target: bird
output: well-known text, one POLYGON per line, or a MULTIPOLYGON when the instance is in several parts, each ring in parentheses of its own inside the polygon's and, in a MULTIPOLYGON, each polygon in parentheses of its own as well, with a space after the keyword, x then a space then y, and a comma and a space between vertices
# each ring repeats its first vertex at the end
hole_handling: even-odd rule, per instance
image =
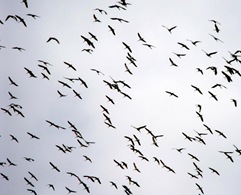
POLYGON ((96 72, 99 76, 100 74, 104 76, 104 75, 105 74, 100 71, 96 69, 91 69, 89 70, 96 72))
POLYGON ((161 26, 165 28, 170 32, 168 33, 172 33, 172 31, 178 26, 174 26, 169 28, 163 25, 161 26))
POLYGON ((14 136, 10 134, 11 140, 13 140, 18 143, 19 143, 18 139, 14 136))
POLYGON ((49 80, 49 78, 46 74, 42 73, 40 74, 43 76, 42 79, 46 79, 49 80))
POLYGON ((31 17, 35 19, 40 17, 40 16, 33 14, 26 14, 26 15, 31 17))
POLYGON ((31 176, 31 178, 33 178, 37 181, 38 181, 37 177, 35 175, 29 171, 28 172, 31 176))
POLYGON ((84 42, 88 43, 86 44, 88 45, 95 49, 94 43, 87 38, 82 35, 81 34, 81 38, 85 41, 84 42))
POLYGON ((40 139, 40 138, 36 136, 31 133, 27 132, 28 135, 30 135, 31 139, 40 139))
POLYGON ((120 22, 120 23, 125 22, 125 23, 129 23, 130 22, 126 20, 121 18, 115 18, 117 17, 113 18, 109 18, 112 20, 116 20, 120 22))
POLYGON ((65 186, 65 187, 68 192, 68 194, 73 193, 77 193, 77 191, 72 190, 65 186))
POLYGON ((116 104, 115 103, 112 98, 108 97, 110 96, 105 95, 106 99, 107 97, 108 102, 111 102, 112 104, 116 104))
POLYGON ((103 14, 107 15, 107 12, 105 10, 98 8, 93 9, 96 10, 100 12, 101 14, 105 13, 103 14))
POLYGON ((15 82, 10 78, 12 77, 8 77, 9 80, 11 85, 13 85, 17 87, 18 87, 18 84, 15 83, 17 82, 15 82))
POLYGON ((215 96, 212 92, 208 91, 208 92, 211 96, 211 97, 217 101, 218 101, 217 96, 216 98, 216 94, 215 96))
POLYGON ((189 46, 188 48, 185 44, 178 42, 177 44, 181 45, 183 49, 184 48, 186 49, 189 50, 189 46))
POLYGON ((155 47, 156 46, 149 44, 145 43, 142 45, 149 47, 151 49, 155 47))
POLYGON ((5 174, 1 173, 0 174, 5 180, 9 181, 8 175, 7 177, 5 174))
POLYGON ((8 110, 4 108, 1 108, 1 110, 2 110, 10 116, 12 116, 11 112, 8 110))
POLYGON ((64 88, 64 86, 71 89, 71 86, 70 86, 66 83, 62 81, 57 81, 63 85, 64 88))
POLYGON ((222 43, 223 43, 223 41, 211 34, 209 34, 214 40, 218 42, 218 41, 222 43))
POLYGON ((135 127, 131 125, 131 127, 132 127, 138 131, 140 132, 142 128, 143 129, 146 128, 146 125, 141 126, 137 127, 135 127))
POLYGON ((187 148, 171 148, 174 149, 180 153, 182 153, 182 150, 185 150, 187 148))
POLYGON ((15 96, 10 92, 8 92, 8 93, 10 97, 10 99, 19 99, 15 96))
POLYGON ((225 138, 227 138, 224 134, 224 133, 218 130, 215 130, 215 132, 216 132, 221 136, 225 138))
POLYGON ((58 89, 57 91, 59 95, 59 98, 66 97, 68 95, 62 94, 58 89))
POLYGON ((199 184, 195 183, 198 188, 201 192, 203 195, 204 193, 204 192, 202 188, 199 184))
POLYGON ((125 69, 126 69, 125 72, 128 72, 131 76, 133 74, 128 67, 126 63, 124 63, 125 69))
POLYGON ((208 70, 209 69, 213 71, 216 76, 217 74, 217 67, 213 66, 208 67, 206 69, 208 70))
POLYGON ((180 58, 186 56, 186 54, 177 53, 173 52, 173 54, 177 55, 176 56, 180 58))
POLYGON ((44 70, 50 75, 51 75, 51 74, 48 68, 46 67, 48 66, 39 65, 38 63, 38 66, 44 70))
POLYGON ((171 96, 178 98, 178 94, 177 96, 175 93, 168 91, 165 92, 167 93, 171 96))
POLYGON ((199 159, 195 156, 189 153, 187 154, 193 159, 197 161, 199 161, 199 159))
POLYGON ((208 53, 206 51, 202 50, 207 56, 211 58, 212 56, 213 55, 219 53, 216 51, 208 53))
POLYGON ((95 35, 90 32, 88 32, 91 37, 92 38, 97 41, 98 41, 97 37, 95 36, 97 35, 95 35))
POLYGON ((196 91, 200 93, 202 95, 203 94, 199 88, 193 85, 190 86, 193 87, 195 90, 196 91))
POLYGON ((205 124, 203 124, 204 128, 205 126, 207 130, 208 130, 212 135, 213 133, 210 127, 205 124))
POLYGON ((83 53, 83 51, 87 52, 91 54, 93 51, 93 49, 87 48, 81 50, 83 53))
POLYGON ((33 78, 37 78, 37 76, 35 76, 33 72, 27 68, 25 66, 24 69, 28 72, 26 73, 30 75, 29 76, 33 78))
POLYGON ((188 172, 188 175, 192 176, 190 177, 193 178, 197 179, 199 178, 195 175, 188 172))
POLYGON ((86 161, 88 161, 92 163, 92 161, 88 156, 84 155, 82 156, 84 157, 86 161))
POLYGON ((109 24, 108 26, 109 30, 111 31, 113 35, 116 35, 114 28, 112 28, 109 24))
POLYGON ((146 42, 142 36, 141 36, 139 32, 137 34, 139 39, 138 40, 138 41, 142 41, 142 42, 146 43, 146 42))
POLYGON ((60 44, 59 40, 57 38, 53 37, 49 37, 47 41, 46 40, 47 43, 51 41, 54 41, 58 43, 59 44, 60 44))
POLYGON ((214 24, 215 29, 214 29, 218 34, 220 31, 220 30, 217 25, 217 23, 214 24))
POLYGON ((7 158, 7 162, 9 163, 9 166, 17 166, 17 164, 16 164, 11 161, 9 161, 11 160, 7 158))
POLYGON ((214 88, 218 87, 223 88, 228 88, 223 85, 218 83, 214 85, 210 88, 214 88))
POLYGON ((21 17, 17 15, 14 16, 20 21, 18 22, 21 22, 26 28, 27 26, 27 24, 26 24, 24 19, 21 17))
POLYGON ((231 100, 233 103, 236 108, 237 106, 237 100, 235 99, 231 99, 231 100))
POLYGON ((196 40, 198 41, 193 41, 189 39, 186 40, 189 41, 195 46, 197 46, 198 43, 201 43, 201 41, 196 40))
POLYGON ((110 181, 111 185, 115 187, 117 190, 118 188, 116 184, 117 183, 115 183, 112 181, 110 181))
POLYGON ((125 46, 125 50, 126 48, 131 54, 132 52, 132 51, 129 45, 128 45, 124 42, 121 43, 125 46))
POLYGON ((21 52, 24 51, 25 51, 25 49, 21 47, 15 47, 17 46, 11 48, 14 49, 15 49, 21 52))
POLYGON ((55 188, 53 184, 47 184, 47 185, 50 189, 51 187, 54 192, 55 190, 55 188))
POLYGON ((32 182, 30 182, 25 176, 24 179, 27 183, 27 185, 29 185, 33 187, 35 187, 32 182))
POLYGON ((52 167, 52 169, 54 169, 59 172, 61 171, 52 163, 50 161, 49 163, 52 167))
POLYGON ((97 15, 93 14, 94 22, 102 22, 95 16, 97 15))
POLYGON ((223 71, 221 71, 222 73, 225 77, 228 82, 232 82, 232 80, 231 76, 230 76, 226 73, 223 71))
POLYGON ((179 66, 175 63, 174 62, 170 57, 169 60, 171 62, 171 66, 173 66, 177 67, 179 66))
POLYGON ((76 68, 71 64, 67 62, 64 62, 64 65, 65 63, 68 67, 69 68, 74 69, 72 70, 76 71, 76 68))
POLYGON ((123 9, 121 10, 125 10, 127 9, 123 7, 116 4, 115 5, 107 6, 110 8, 117 8, 118 10, 123 9))
POLYGON ((28 8, 28 1, 27 0, 23 0, 22 3, 24 3, 25 7, 28 8))
POLYGON ((218 174, 216 175, 220 175, 218 171, 210 167, 209 168, 212 172, 218 174))
POLYGON ((78 92, 76 92, 73 88, 73 91, 76 97, 78 97, 79 99, 83 99, 82 98, 78 92))
POLYGON ((37 195, 37 192, 35 190, 31 189, 28 189, 26 190, 34 194, 35 195, 37 195))

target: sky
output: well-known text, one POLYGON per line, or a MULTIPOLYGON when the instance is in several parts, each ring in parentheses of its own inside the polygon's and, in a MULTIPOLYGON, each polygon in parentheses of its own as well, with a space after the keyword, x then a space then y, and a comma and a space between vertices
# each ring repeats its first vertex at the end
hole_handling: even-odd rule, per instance
POLYGON ((241 29, 239 20, 241 16, 240 10, 241 2, 234 0, 193 1, 163 0, 138 1, 134 0, 123 1, 103 0, 57 0, 27 1, 28 7, 20 0, 0 0, 0 68, 0 80, 1 86, 0 111, 0 194, 68 194, 70 188, 70 194, 118 194, 187 195, 200 194, 239 195, 241 191, 240 183, 241 177, 241 150, 240 115, 241 90, 240 65, 241 61, 240 42, 241 29), (38 137, 40 139, 31 138, 29 133, 38 137), (55 191, 47 185, 53 184, 55 191), (13 47, 17 47, 25 49, 20 51, 13 47), (57 166, 59 172, 50 165, 57 166), (26 14, 35 14, 35 18, 26 14), (114 29, 115 35, 111 32, 110 28, 114 29), (116 183, 117 190, 111 183, 116 183), (58 91, 65 96, 60 97, 58 91), (111 98, 114 102, 109 101, 107 97, 111 98), (134 163, 139 171, 135 170, 134 163), (45 65, 42 61, 50 63, 45 65), (10 165, 12 161, 16 166, 10 165), (31 177, 31 172, 36 178, 31 177))

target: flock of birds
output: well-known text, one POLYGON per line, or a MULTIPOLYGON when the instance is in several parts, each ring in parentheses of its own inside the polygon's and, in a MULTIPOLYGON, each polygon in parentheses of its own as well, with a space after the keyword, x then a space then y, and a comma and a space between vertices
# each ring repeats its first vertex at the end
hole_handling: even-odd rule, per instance
MULTIPOLYGON (((145 124, 139 126, 130 124, 129 134, 123 137, 130 152, 141 160, 137 162, 128 163, 123 160, 113 159, 113 164, 116 168, 124 171, 131 169, 141 175, 142 171, 137 164, 145 162, 155 163, 172 174, 178 174, 174 167, 170 166, 168 163, 156 156, 148 156, 141 150, 143 146, 139 135, 146 136, 153 146, 159 148, 161 140, 165 135, 156 133, 145 124)), ((40 72, 35 72, 28 66, 22 68, 28 76, 25 79, 41 79, 47 82, 53 82, 59 85, 55 95, 62 99, 76 96, 81 102, 84 98, 80 92, 76 89, 79 84, 83 86, 83 90, 89 90, 88 80, 80 77, 71 77, 65 76, 60 80, 53 80, 51 76, 54 70, 53 66, 50 62, 43 60, 35 59, 40 72)), ((228 89, 228 85, 232 83, 234 79, 241 77, 241 74, 236 66, 241 64, 241 50, 227 53, 229 57, 223 57, 225 64, 223 67, 210 66, 205 69, 201 67, 196 68, 197 74, 203 75, 207 71, 212 71, 214 76, 223 75, 223 83, 217 83, 212 86, 210 90, 202 89, 198 86, 191 84, 190 87, 201 96, 208 96, 215 101, 219 101, 219 97, 215 94, 214 89, 228 89)), ((88 148, 96 144, 95 141, 89 141, 80 130, 80 127, 69 120, 66 121, 66 125, 61 125, 54 121, 46 119, 44 122, 50 128, 55 128, 59 130, 67 130, 71 132, 73 136, 73 145, 61 144, 54 144, 57 150, 64 155, 74 152, 78 152, 78 147, 83 148, 88 148)), ((10 101, 5 105, 1 104, 1 111, 8 117, 22 117, 24 121, 28 120, 27 114, 25 114, 23 105, 16 103, 21 100, 15 92, 15 88, 25 88, 13 77, 6 74, 6 84, 8 81, 9 87, 8 96, 4 97, 10 101)), ((201 104, 197 104, 196 116, 200 119, 200 122, 203 127, 203 132, 196 131, 192 134, 183 131, 181 133, 184 139, 194 145, 195 143, 206 145, 206 137, 217 135, 227 140, 228 138, 225 133, 205 123, 205 114, 202 113, 203 107, 201 104)), ((134 101, 132 96, 127 92, 132 88, 129 84, 122 80, 114 79, 112 76, 106 77, 106 73, 94 68, 89 70, 96 73, 98 77, 104 78, 102 81, 105 88, 112 91, 127 101, 134 101)), ((58 167, 59 162, 48 161, 49 168, 58 173, 63 173, 69 175, 73 181, 79 183, 83 188, 86 193, 91 193, 90 183, 103 184, 102 176, 90 175, 82 175, 67 170, 63 170, 58 167)), ((197 181, 205 176, 198 155, 188 152, 188 148, 182 147, 173 147, 172 149, 183 155, 189 155, 194 171, 186 173, 194 180, 194 185, 197 189, 197 193, 205 194, 205 188, 197 181)), ((179 64, 175 57, 180 60, 187 55, 192 46, 198 48, 202 44, 203 40, 193 40, 187 39, 187 42, 177 42, 183 52, 181 53, 172 52, 173 56, 168 57, 170 68, 179 68, 179 64)), ((126 61, 123 65, 123 72, 131 76, 135 76, 134 69, 139 67, 138 61, 135 57, 133 49, 131 45, 124 41, 120 41, 124 51, 126 51, 125 59, 126 61)), ((119 184, 111 179, 108 181, 110 186, 114 189, 123 191, 127 195, 134 194, 135 188, 141 188, 142 185, 130 175, 125 175, 127 183, 123 184, 119 184)), ((8 185, 5 183, 15 179, 8 176, 7 169, 14 167, 18 167, 17 159, 5 158, 7 159, 0 158, 0 164, 1 186, 8 185)), ((91 32, 89 32, 84 35, 79 35, 84 45, 82 52, 89 54, 93 54, 97 48, 99 37, 91 32)), ((26 183, 26 190, 30 193, 39 194, 35 187, 38 182, 38 175, 29 171, 22 178, 26 183)), ((108 106, 99 104, 105 127, 112 129, 118 129, 112 119, 108 106)), ((19 22, 25 27, 29 28, 28 24, 23 16, 15 15, 8 15, 5 20, 0 20, 0 25, 5 25, 12 20, 18 25, 19 22)), ((221 24, 215 20, 210 20, 213 26, 214 33, 208 35, 219 44, 225 42, 218 37, 221 30, 221 24)), ((125 0, 121 0, 107 8, 118 12, 127 11, 131 4, 125 0)), ((218 151, 232 163, 235 162, 233 155, 236 154, 241 155, 241 149, 234 143, 232 151, 218 151)), ((102 22, 100 18, 108 17, 108 11, 105 9, 95 8, 92 15, 94 24, 102 22)), ((144 46, 150 49, 154 49, 157 47, 147 42, 140 32, 136 32, 136 40, 144 46)), ((83 193, 78 186, 74 189, 65 185, 66 193, 70 194, 83 193)), ((78 68, 70 62, 63 61, 62 65, 74 72, 78 72, 78 68)), ((40 143, 42 138, 30 131, 25 131, 29 138, 40 143)), ((131 21, 118 17, 109 17, 110 20, 118 22, 122 25, 128 24, 131 21)), ((206 55, 210 59, 217 55, 219 51, 206 51, 200 48, 200 52, 206 55)), ((178 27, 174 26, 169 27, 162 25, 163 30, 172 36, 178 27)), ((106 25, 110 36, 117 36, 118 32, 112 25, 106 25)), ((52 43, 61 44, 61 40, 56 37, 50 37, 46 40, 46 44, 52 43)), ((174 98, 178 98, 181 96, 172 90, 166 89, 163 93, 169 95, 174 98)), ((116 105, 115 99, 108 95, 104 95, 110 107, 116 105)), ((11 141, 17 143, 22 144, 20 139, 13 134, 9 134, 11 141)), ((53 192, 57 190, 54 183, 46 183, 46 187, 53 192)), ((95 164, 88 155, 83 154, 83 160, 91 164, 95 164)), ((214 167, 207 168, 218 177, 222 174, 214 167)), ((28 49, 18 46, 14 46, 10 49, 18 50, 20 52, 24 52, 28 49)), ((229 98, 235 108, 238 108, 238 102, 237 98, 229 98)), ((42 17, 34 14, 26 14, 28 18, 31 17, 37 21, 42 17)), ((21 6, 27 10, 29 6, 29 1, 23 0, 21 6)), ((34 158, 25 156, 23 159, 31 163, 36 163, 34 158)), ((9 47, 1 44, 0 49, 9 49, 9 47)), ((8 139, 8 137, 0 136, 0 142, 4 139, 8 139)), ((56 179, 62 179, 57 174, 56 179)))

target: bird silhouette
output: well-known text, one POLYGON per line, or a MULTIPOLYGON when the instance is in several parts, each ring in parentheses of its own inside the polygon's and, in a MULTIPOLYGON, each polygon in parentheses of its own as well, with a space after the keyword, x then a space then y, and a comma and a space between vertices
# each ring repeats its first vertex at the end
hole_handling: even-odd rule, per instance
POLYGON ((128 23, 130 22, 126 20, 121 18, 115 18, 117 17, 113 18, 110 18, 111 20, 118 21, 121 23, 123 22, 128 23))
POLYGON ((35 19, 40 17, 40 16, 33 14, 26 14, 26 15, 31 17, 35 19))
POLYGON ((49 163, 52 167, 53 170, 54 168, 57 172, 61 172, 60 171, 53 163, 49 162, 49 163))
POLYGON ((9 80, 11 85, 13 85, 17 87, 18 87, 18 84, 15 83, 17 82, 15 82, 10 78, 12 77, 8 77, 9 80))
POLYGON ((11 160, 7 158, 7 162, 9 163, 9 166, 17 166, 17 164, 16 164, 11 161, 9 161, 11 160))
POLYGON ((31 187, 35 187, 32 182, 30 182, 25 176, 24 179, 27 183, 27 185, 30 185, 31 187))
POLYGON ((178 26, 174 26, 169 28, 163 25, 161 26, 165 28, 170 32, 168 33, 172 33, 172 31, 178 26))
POLYGON ((199 92, 201 95, 203 94, 199 88, 193 85, 190 86, 193 87, 195 91, 199 92))
POLYGON ((178 42, 177 44, 181 45, 183 49, 184 48, 188 50, 190 50, 189 47, 188 48, 185 44, 178 42))
POLYGON ((8 175, 7 177, 5 174, 1 173, 0 174, 5 180, 9 181, 8 175))
POLYGON ((93 14, 94 22, 100 22, 98 23, 102 22, 97 18, 95 14, 93 14))
POLYGON ((55 190, 55 188, 53 184, 47 184, 47 185, 50 189, 51 187, 54 192, 55 190))
POLYGON ((31 189, 28 189, 26 190, 34 194, 35 195, 37 195, 37 192, 35 190, 31 189))
POLYGON ((51 41, 55 41, 56 43, 60 44, 59 40, 57 38, 53 37, 49 37, 47 41, 46 40, 47 43, 51 41))
POLYGON ((10 134, 11 140, 13 140, 18 143, 19 143, 18 139, 14 136, 10 134))
POLYGON ((233 102, 233 103, 236 108, 237 106, 237 100, 233 99, 230 100, 233 102))
POLYGON ((31 134, 33 133, 28 132, 27 133, 31 138, 32 139, 41 139, 35 135, 31 134))
POLYGON ((178 97, 175 93, 168 91, 165 92, 167 93, 171 96, 178 98, 178 97))
POLYGON ((99 11, 101 14, 105 13, 103 14, 107 15, 107 12, 104 10, 99 8, 97 8, 93 10, 99 11))
POLYGON ((171 62, 171 66, 173 66, 177 67, 179 66, 175 63, 174 62, 170 57, 169 60, 171 62))
POLYGON ((111 31, 113 35, 116 35, 114 28, 112 28, 109 24, 108 26, 109 30, 111 31))
POLYGON ((199 184, 195 183, 198 188, 203 195, 204 193, 204 192, 202 188, 199 184))
POLYGON ((27 68, 25 66, 24 69, 28 72, 26 73, 30 75, 29 76, 33 78, 37 78, 37 76, 35 76, 33 72, 27 68))
POLYGON ((216 51, 208 53, 206 51, 202 50, 207 56, 211 58, 211 57, 219 52, 216 51))
POLYGON ((26 50, 25 49, 20 47, 13 47, 11 48, 19 51, 21 52, 26 50))
POLYGON ((65 187, 68 192, 68 194, 73 193, 77 193, 77 191, 72 190, 65 186, 65 187))
POLYGON ((22 3, 24 3, 25 7, 28 8, 28 1, 27 0, 23 0, 22 3))
POLYGON ((18 22, 21 22, 26 28, 27 26, 27 25, 24 19, 21 17, 17 15, 14 16, 20 21, 18 22))
POLYGON ((216 175, 220 175, 218 171, 210 167, 209 168, 212 172, 218 174, 216 175))
POLYGON ((217 101, 218 101, 217 96, 216 98, 216 94, 215 96, 212 92, 208 91, 208 92, 211 96, 211 97, 217 101))
POLYGON ((223 43, 223 41, 211 34, 209 34, 215 41, 223 43))

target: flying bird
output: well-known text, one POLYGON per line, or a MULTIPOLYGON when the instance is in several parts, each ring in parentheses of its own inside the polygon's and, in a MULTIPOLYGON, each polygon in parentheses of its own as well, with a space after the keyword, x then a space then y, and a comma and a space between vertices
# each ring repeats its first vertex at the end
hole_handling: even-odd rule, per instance
POLYGON ((174 26, 169 28, 163 25, 161 26, 165 28, 170 32, 168 33, 172 33, 172 31, 178 26, 174 26))
POLYGON ((51 37, 45 42, 49 43, 47 42, 53 41, 57 42, 59 45, 60 43, 58 39, 54 37, 51 37))
POLYGON ((17 82, 15 82, 10 78, 12 77, 8 77, 9 80, 11 85, 13 85, 17 87, 18 87, 18 84, 15 83, 17 82))

